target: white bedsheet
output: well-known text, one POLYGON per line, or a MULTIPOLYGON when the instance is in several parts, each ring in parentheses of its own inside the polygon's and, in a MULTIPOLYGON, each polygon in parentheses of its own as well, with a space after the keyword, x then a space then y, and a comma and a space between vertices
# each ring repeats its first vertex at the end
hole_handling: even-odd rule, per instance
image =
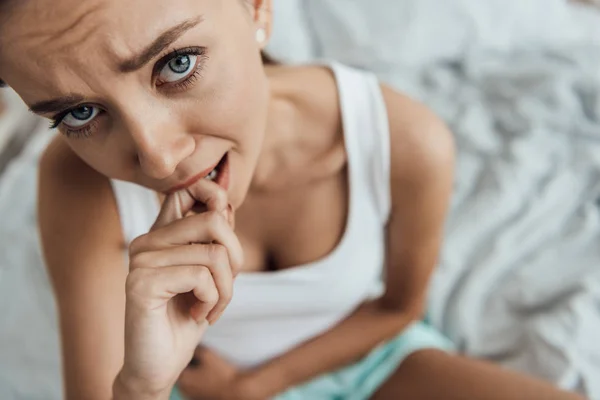
POLYGON ((490 55, 465 59, 459 67, 435 67, 424 75, 423 97, 450 121, 458 140, 459 150, 456 192, 441 265, 431 290, 431 312, 435 323, 454 338, 468 354, 489 357, 509 366, 545 377, 565 387, 582 389, 600 399, 600 236, 600 81, 597 68, 600 62, 600 55, 588 47, 540 54, 513 54, 510 58, 490 55))
MULTIPOLYGON (((435 9, 431 0, 404 3, 397 0, 379 0, 372 2, 342 2, 334 0, 306 0, 300 14, 279 4, 280 12, 301 19, 276 26, 276 40, 271 48, 276 56, 295 61, 334 56, 350 64, 371 68, 379 73, 381 78, 429 104, 449 123, 456 135, 459 151, 455 194, 441 263, 431 288, 430 314, 434 323, 452 337, 467 354, 491 358, 505 365, 550 379, 564 387, 586 391, 592 399, 600 399, 600 122, 600 36, 593 33, 600 28, 600 18, 579 8, 568 8, 559 0, 530 0, 521 2, 452 0, 435 9), (475 27, 466 36, 457 31, 453 37, 432 33, 423 27, 433 23, 465 25, 461 18, 472 20, 475 27), (385 15, 376 8, 392 7, 412 15, 380 30, 373 29, 385 15), (526 22, 544 10, 546 25, 536 31, 526 22), (497 7, 501 2, 519 23, 510 24, 497 7), (290 27, 292 46, 286 46, 285 27, 290 27), (372 35, 363 44, 357 32, 372 35), (401 38, 395 54, 392 40, 401 38), (415 46, 414 58, 405 47, 415 46), (356 45, 367 57, 351 48, 356 45)), ((41 260, 35 228, 35 181, 37 156, 49 136, 42 129, 23 157, 16 161, 0 181, 0 399, 60 399, 60 388, 55 309, 41 260)), ((297 7, 301 2, 289 0, 286 5, 297 7)))

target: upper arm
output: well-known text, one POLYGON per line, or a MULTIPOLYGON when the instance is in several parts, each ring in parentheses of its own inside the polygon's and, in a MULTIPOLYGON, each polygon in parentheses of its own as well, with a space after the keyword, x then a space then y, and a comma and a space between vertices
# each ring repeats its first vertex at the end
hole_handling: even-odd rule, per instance
POLYGON ((453 186, 454 158, 454 143, 452 135, 443 122, 424 106, 383 86, 383 92, 389 115, 391 155, 391 186, 392 210, 387 229, 387 289, 384 298, 387 304, 420 317, 424 310, 426 291, 431 274, 437 262, 443 237, 445 221, 453 186))
POLYGON ((47 149, 40 162, 38 206, 40 232, 44 256, 57 300, 60 323, 66 399, 108 399, 112 397, 112 383, 122 365, 123 358, 125 293, 126 268, 124 263, 123 242, 118 214, 110 182, 83 163, 57 138, 47 149))

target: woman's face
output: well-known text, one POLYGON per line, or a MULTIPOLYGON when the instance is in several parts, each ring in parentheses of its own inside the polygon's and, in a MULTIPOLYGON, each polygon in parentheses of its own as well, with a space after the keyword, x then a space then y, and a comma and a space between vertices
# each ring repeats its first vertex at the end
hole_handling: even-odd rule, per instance
POLYGON ((258 159, 266 125, 269 92, 255 31, 268 23, 261 9, 269 6, 261 1, 219 0, 84 0, 28 0, 13 2, 5 12, 0 35, 0 77, 17 92, 34 112, 53 120, 74 152, 93 168, 108 177, 133 182, 160 192, 167 192, 186 183, 225 158, 230 172, 229 196, 233 207, 238 207, 245 195, 258 159))

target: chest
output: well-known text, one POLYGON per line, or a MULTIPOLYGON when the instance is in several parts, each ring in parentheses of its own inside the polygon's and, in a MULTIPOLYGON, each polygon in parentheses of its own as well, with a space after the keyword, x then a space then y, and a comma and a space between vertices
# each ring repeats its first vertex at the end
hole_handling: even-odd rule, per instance
POLYGON ((236 212, 236 232, 244 250, 245 258, 244 272, 276 271, 304 265, 324 258, 335 250, 343 238, 347 227, 350 197, 346 171, 342 170, 336 175, 312 184, 263 196, 254 196, 246 200, 243 207, 236 212))

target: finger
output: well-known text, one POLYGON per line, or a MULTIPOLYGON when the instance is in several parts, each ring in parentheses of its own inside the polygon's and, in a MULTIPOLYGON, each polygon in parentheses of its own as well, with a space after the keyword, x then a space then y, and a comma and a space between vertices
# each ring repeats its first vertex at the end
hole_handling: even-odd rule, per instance
POLYGON ((141 268, 131 271, 127 278, 127 297, 136 305, 149 309, 155 309, 163 305, 177 295, 192 292, 198 301, 190 310, 190 316, 200 323, 206 320, 209 313, 218 301, 219 295, 211 273, 207 267, 193 265, 191 266, 173 266, 155 269, 147 268, 141 268))
POLYGON ((171 266, 200 265, 207 267, 211 273, 219 294, 219 300, 208 317, 209 323, 214 323, 223 312, 231 300, 233 293, 233 273, 230 263, 228 252, 225 246, 218 244, 213 244, 203 245, 196 244, 192 245, 174 247, 157 251, 153 251, 143 252, 136 255, 130 260, 130 269, 143 268, 159 268, 171 266))
MULTIPOLYGON (((240 242, 225 218, 219 213, 213 211, 187 217, 173 222, 150 233, 135 239, 130 246, 130 256, 133 261, 142 253, 177 247, 192 244, 206 244, 215 243, 224 246, 228 253, 229 263, 235 276, 243 265, 243 252, 240 242)), ((132 268, 155 265, 151 263, 137 262, 132 268)), ((190 264, 199 264, 199 262, 194 262, 190 264)), ((142 258, 146 261, 150 258, 142 258)))
POLYGON ((228 199, 226 191, 216 183, 206 179, 201 179, 198 183, 193 185, 186 190, 192 198, 193 197, 197 202, 205 205, 207 211, 216 211, 226 215, 228 208, 228 199))
POLYGON ((182 218, 185 214, 184 210, 193 207, 194 199, 185 191, 178 192, 172 193, 166 196, 158 216, 154 224, 151 229, 151 231, 158 229, 171 223, 172 222, 182 218))
POLYGON ((158 216, 151 230, 155 230, 185 216, 197 203, 204 204, 207 211, 216 211, 222 213, 232 226, 233 223, 233 215, 232 208, 228 205, 227 192, 214 182, 204 179, 188 188, 174 193, 168 194, 165 198, 158 216))

